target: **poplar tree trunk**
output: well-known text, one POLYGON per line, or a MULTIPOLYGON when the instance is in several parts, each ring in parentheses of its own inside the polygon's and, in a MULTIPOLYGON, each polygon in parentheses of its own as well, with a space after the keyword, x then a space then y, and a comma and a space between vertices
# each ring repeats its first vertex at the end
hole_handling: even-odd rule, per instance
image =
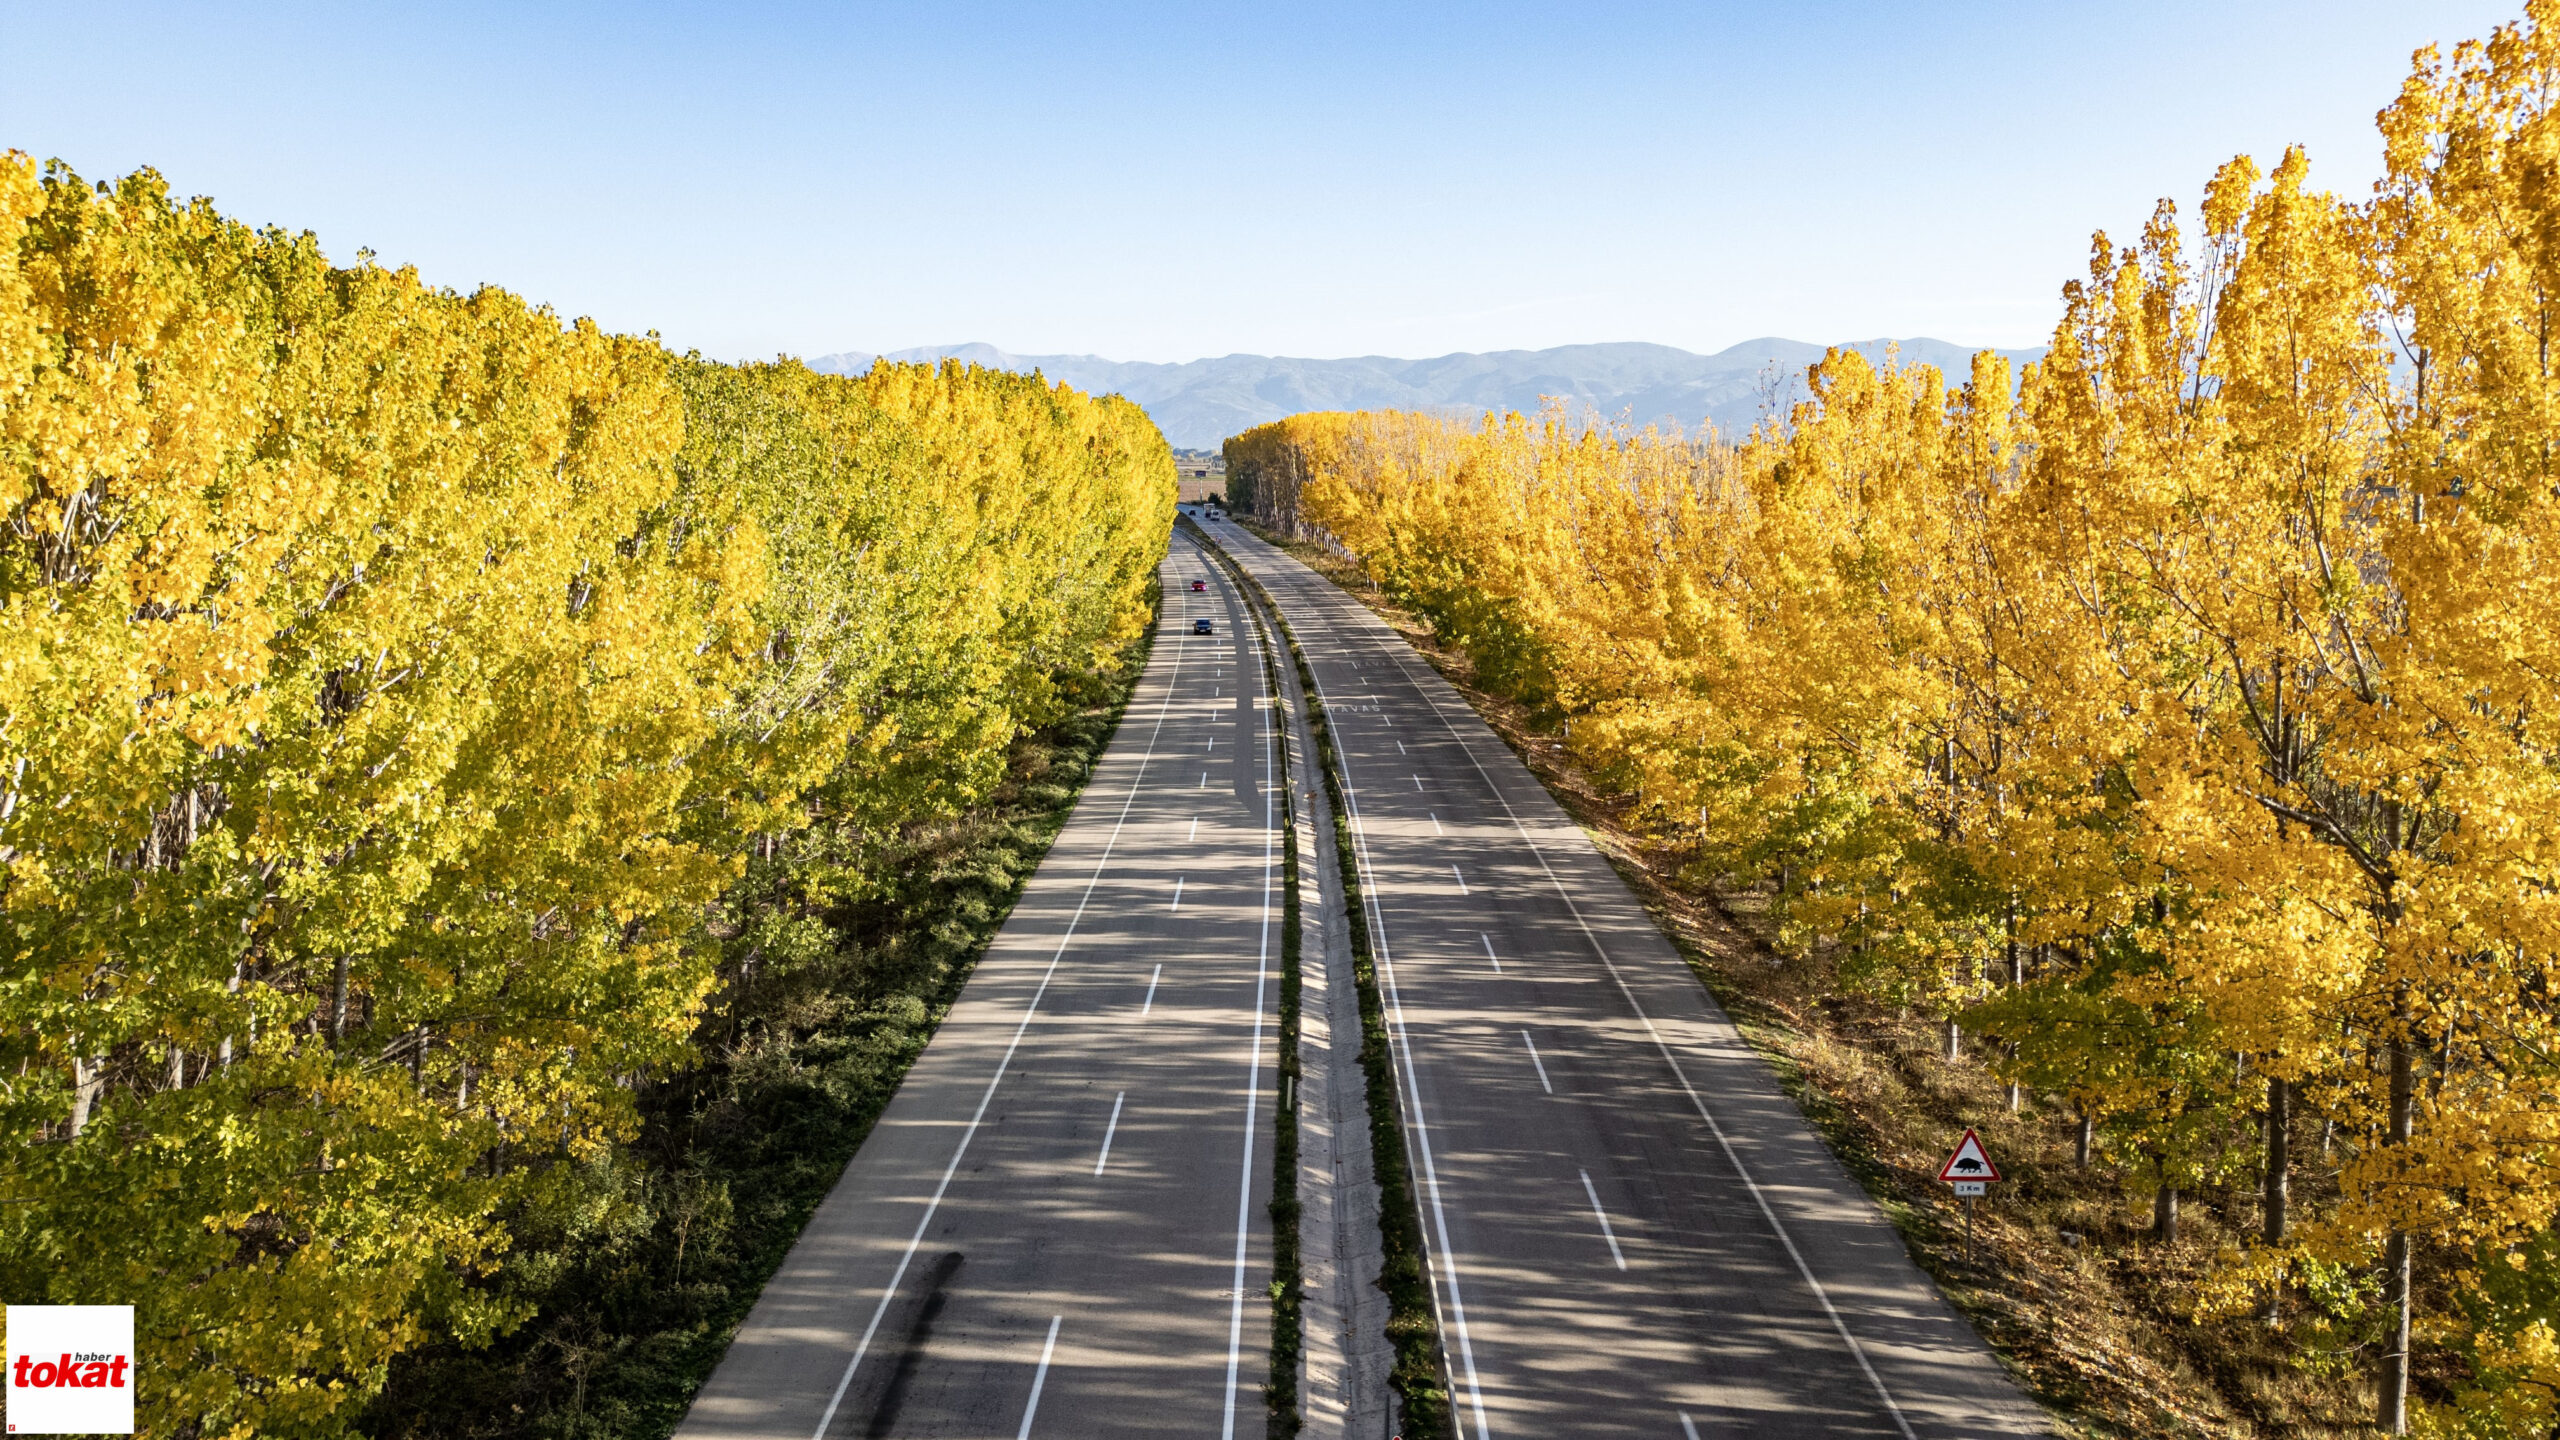
POLYGON ((69 1135, 76 1138, 86 1127, 103 1086, 103 1074, 95 1061, 75 1058, 73 1062, 74 1094, 69 1123, 69 1135))
MULTIPOLYGON (((233 1061, 233 1039, 227 1034, 220 1042, 217 1050, 219 1069, 227 1075, 233 1061)), ((236 995, 242 983, 243 965, 235 963, 233 973, 226 985, 226 994, 236 995)))
MULTIPOLYGON (((2004 924, 2008 986, 2013 990, 2022 987, 2026 980, 2026 957, 2015 936, 2017 912, 2016 900, 2013 894, 2007 902, 2004 924)), ((2005 1104, 2009 1113, 2016 1114, 2022 1109, 2022 1087, 2014 1078, 2005 1087, 2005 1104)), ((2013 1061, 2017 1048, 2014 1042, 2007 1047, 2013 1061)))
POLYGON ((2407 1395, 2410 1369, 2412 1261, 2410 1238, 2405 1232, 2393 1231, 2387 1241, 2385 1256, 2385 1300, 2391 1316, 2380 1396, 2380 1427, 2390 1435, 2408 1434, 2407 1395))
MULTIPOLYGON (((2410 1377, 2413 1286, 2413 1260, 2411 1238, 2406 1231, 2394 1229, 2387 1240, 2384 1264, 2385 1301, 2389 1315, 2390 1333, 2383 1360, 2378 1423, 2386 1433, 2397 1435, 2408 1433, 2408 1389, 2410 1377)), ((2405 1148, 2411 1136, 2415 1091, 2412 1052, 2404 1035, 2395 1035, 2390 1047, 2389 1144, 2405 1148)))
POLYGON ((2151 1237, 2155 1243, 2164 1244, 2173 1243, 2178 1239, 2179 1193, 2174 1186, 2163 1184, 2156 1191, 2153 1223, 2151 1237))
POLYGON ((1961 1057, 1961 1028, 1957 1021, 1951 1018, 1944 1022, 1944 1059, 1949 1063, 1956 1063, 1961 1057))
POLYGON ((2084 1171, 2089 1168, 2092 1156, 2094 1121, 2085 1111, 2079 1116, 2075 1140, 2075 1168, 2084 1171))
MULTIPOLYGON (((2270 1247, 2282 1245, 2287 1235, 2289 1199, 2289 1171, 2290 1083, 2271 1074, 2267 1083, 2265 1154, 2262 1201, 2262 1242, 2270 1247)), ((2260 1319, 2271 1326, 2280 1319, 2281 1286, 2270 1283, 2260 1305, 2260 1319)))
POLYGON ((2022 949, 2016 938, 2017 906, 2013 894, 2006 903, 2003 921, 2004 932, 2002 961, 2003 979, 2008 986, 2014 988, 2024 983, 2025 967, 2022 949))
POLYGON ((2284 1243, 2288 1229, 2290 1148, 2289 1141, 2291 1098, 2289 1082, 2271 1075, 2267 1083, 2267 1094, 2262 1239, 2269 1247, 2284 1243))

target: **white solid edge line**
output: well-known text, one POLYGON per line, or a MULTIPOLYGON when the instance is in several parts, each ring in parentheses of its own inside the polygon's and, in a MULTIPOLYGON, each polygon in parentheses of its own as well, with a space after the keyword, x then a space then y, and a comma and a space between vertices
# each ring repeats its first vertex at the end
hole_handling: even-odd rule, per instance
POLYGON ((1222 1440, 1234 1440, 1240 1371, 1245 1285, 1254 1165, 1254 1138, 1265 993, 1268 979, 1273 880, 1276 848, 1276 790, 1273 771, 1277 752, 1277 697, 1267 691, 1267 678, 1274 668, 1268 648, 1270 641, 1248 603, 1238 595, 1239 608, 1253 621, 1257 647, 1265 657, 1266 694, 1263 699, 1265 766, 1262 788, 1265 796, 1265 845, 1262 911, 1242 1148, 1230 1328, 1230 1347, 1221 1432, 1222 1440))
POLYGON ((1114 1104, 1093 1172, 1097 1178, 1103 1174, 1125 1098, 1125 1091, 1116 1093, 1114 1104))
POLYGON ((1439 702, 1397 658, 1408 683, 1458 744, 1509 818, 1635 1014, 1734 1169, 1886 1409, 1904 1440, 1919 1440, 1904 1413, 1808 1263, 1798 1245, 1685 1072, 1566 887, 1548 863, 1540 847, 1479 758, 1467 737, 1459 731, 1439 702))
POLYGON ((1182 649, 1175 646, 1173 666, 1148 744, 1104 849, 1046 969, 956 1148, 905 1250, 831 1396, 811 1439, 822 1440, 909 1266, 1021 1040, 1037 1009, 1107 865, 1134 801, 1142 786, 1176 686, 1182 649))
POLYGON ((1622 1272, 1627 1269, 1627 1263, 1586 1169, 1580 1171, 1581 1182, 1617 1268, 1622 1272))
MULTIPOLYGON (((1386 994, 1391 1051, 1400 1051, 1404 1060, 1401 1082, 1410 1127, 1418 1142, 1425 1181, 1440 1242, 1435 1265, 1428 1254, 1424 1261, 1434 1275, 1445 1271, 1451 1315, 1442 1328, 1456 1330, 1478 1440, 1490 1440, 1491 1435, 1462 1296, 1459 1272, 1451 1242, 1409 1038, 1401 1010, 1401 1001, 1358 800, 1346 752, 1336 746, 1347 812, 1354 840, 1354 858, 1377 943, 1377 965, 1386 994)), ((1331 709, 1312 661, 1307 672, 1315 681, 1317 702, 1331 709)), ((1440 1286, 1430 1287, 1436 1320, 1440 1316, 1440 1286)))
POLYGON ((1523 1028, 1520 1033, 1541 1082, 1542 1090, 1549 1095, 1553 1095, 1553 1089, 1529 1031, 1523 1028))
POLYGON ((1037 1368, 1023 1419, 1017 1433, 1017 1440, 1028 1440, 1037 1408, 1050 1366, 1056 1340, 1063 1316, 1053 1317, 1037 1368))
POLYGON ((1152 999, 1160 982, 1163 965, 1159 963, 1155 967, 1142 1005, 1141 1018, 1146 1018, 1151 1011, 1152 999))

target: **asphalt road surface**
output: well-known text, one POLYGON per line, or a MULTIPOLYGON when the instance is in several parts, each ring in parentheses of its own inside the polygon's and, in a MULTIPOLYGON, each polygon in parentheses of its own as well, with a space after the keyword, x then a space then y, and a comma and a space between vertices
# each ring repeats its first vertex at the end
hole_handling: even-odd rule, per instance
POLYGON ((1269 1197, 1281 940, 1281 822, 1262 665, 1240 605, 1220 571, 1179 535, 1159 573, 1166 600, 1155 650, 1118 731, 1061 834, 935 1036, 761 1298, 676 1433, 679 1440, 844 1440, 848 1437, 1261 1436, 1269 1354, 1269 1197), (1203 615, 1216 634, 1189 633, 1203 615))
POLYGON ((1968 1437, 2046 1434, 2042 1419, 1906 1253, 1894 1230, 1828 1152, 1587 837, 1437 672, 1346 593, 1228 522, 1207 528, 1271 592, 1307 655, 1335 730, 1374 927, 1406 1126, 1459 1421, 1469 1437, 1968 1437))

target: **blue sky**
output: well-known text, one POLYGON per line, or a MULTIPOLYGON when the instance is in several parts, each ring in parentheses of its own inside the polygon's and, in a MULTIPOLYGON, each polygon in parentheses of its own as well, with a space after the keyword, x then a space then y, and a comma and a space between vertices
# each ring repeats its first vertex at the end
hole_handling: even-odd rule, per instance
POLYGON ((1170 361, 1235 352, 1407 355, 1641 339, 1706 351, 1766 333, 1817 341, 1925 334, 1968 344, 2039 344, 2096 227, 2129 237, 2163 194, 2190 203, 2222 159, 2307 143, 2321 183, 2362 195, 2379 165, 2371 117, 2394 93, 2416 45, 2484 34, 2521 0, 2156 0, 2148 5, 2013 4, 969 5, 120 4, 113 0, 0 0, 0 146, 63 159, 93 180, 147 164, 246 221, 312 230, 342 260, 363 246, 458 289, 494 282, 573 314, 730 358, 985 340, 1014 351, 1170 361))

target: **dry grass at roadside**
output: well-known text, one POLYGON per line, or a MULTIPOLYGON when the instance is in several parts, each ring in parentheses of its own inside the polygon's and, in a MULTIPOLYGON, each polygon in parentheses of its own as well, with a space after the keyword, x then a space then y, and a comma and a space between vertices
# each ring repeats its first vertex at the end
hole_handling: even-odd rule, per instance
MULTIPOLYGON (((2013 1116, 2000 1083, 1970 1058, 1948 1064, 1936 1025, 1840 991, 1828 955, 1783 955, 1768 943, 1765 894, 1699 879, 1684 851, 1654 843, 1628 823, 1631 797, 1604 793, 1573 761, 1558 736, 1518 705, 1476 689, 1467 656, 1438 646, 1427 623, 1371 589, 1354 564, 1313 546, 1263 535, 1367 604, 1454 685, 1593 837, 1826 1138, 1902 1232, 1913 1253, 2068 1434, 2114 1437, 2336 1437, 2373 1435, 2369 1355, 2302 1318, 2274 1328, 2251 1319, 2193 1322, 2193 1293, 2208 1260, 2258 1223, 2253 1196, 2227 1189, 2191 1196, 2176 1244, 2148 1244, 2149 1196, 2103 1165, 2074 1168, 2074 1117, 2031 1096, 2013 1116), (1968 1259, 1963 1214, 1934 1174, 1965 1126, 1976 1126, 2007 1177, 1976 1215, 1975 1249, 1968 1259)), ((2326 1183, 2315 1149, 2296 1181, 2297 1199, 2315 1198, 2326 1183)))

